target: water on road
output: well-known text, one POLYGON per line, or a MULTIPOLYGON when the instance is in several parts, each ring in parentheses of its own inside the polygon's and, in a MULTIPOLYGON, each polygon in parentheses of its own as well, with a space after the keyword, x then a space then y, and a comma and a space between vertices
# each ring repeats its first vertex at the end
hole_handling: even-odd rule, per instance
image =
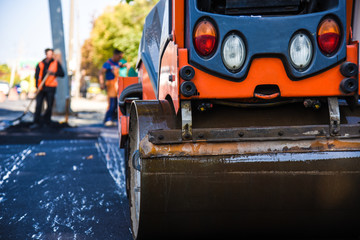
POLYGON ((114 133, 105 133, 97 139, 79 140, 44 140, 40 144, 12 145, 0 145, 0 239, 100 239, 132 239, 131 235, 128 205, 126 197, 123 158, 114 133))

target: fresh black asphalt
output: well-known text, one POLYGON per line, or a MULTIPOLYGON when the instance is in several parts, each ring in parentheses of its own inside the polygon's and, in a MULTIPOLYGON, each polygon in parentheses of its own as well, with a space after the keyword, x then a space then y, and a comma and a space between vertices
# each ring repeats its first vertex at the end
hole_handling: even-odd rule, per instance
POLYGON ((87 128, 73 128, 57 126, 57 128, 31 130, 26 126, 12 127, 0 133, 0 240, 49 239, 115 239, 128 240, 132 239, 131 235, 128 204, 125 188, 124 169, 124 162, 122 152, 118 147, 117 132, 116 127, 108 129, 98 126, 94 126, 87 128))

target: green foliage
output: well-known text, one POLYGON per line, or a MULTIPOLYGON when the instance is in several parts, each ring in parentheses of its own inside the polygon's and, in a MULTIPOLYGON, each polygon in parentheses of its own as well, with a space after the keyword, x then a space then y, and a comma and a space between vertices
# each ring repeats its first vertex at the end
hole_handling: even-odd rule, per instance
POLYGON ((8 66, 7 64, 1 64, 0 67, 0 80, 4 80, 8 82, 10 82, 11 70, 8 66))
POLYGON ((82 68, 86 70, 88 75, 94 75, 102 66, 105 61, 112 56, 112 52, 116 48, 124 52, 124 58, 134 67, 137 61, 138 49, 142 34, 145 18, 154 5, 159 1, 155 0, 138 0, 134 1, 130 0, 120 2, 117 6, 107 8, 104 13, 95 20, 90 38, 85 42, 82 48, 83 57, 82 62, 82 68), (131 5, 127 3, 131 1, 131 5))
POLYGON ((94 50, 91 39, 87 39, 84 43, 81 50, 82 57, 81 64, 81 68, 85 70, 87 76, 97 76, 99 73, 99 69, 95 66, 93 62, 94 56, 94 50))
POLYGON ((7 64, 1 64, 0 67, 0 76, 2 76, 6 74, 10 74, 11 70, 8 66, 7 64))
MULTIPOLYGON (((6 64, 1 64, 0 67, 0 80, 7 81, 9 84, 10 82, 11 74, 11 70, 9 66, 6 64)), ((18 73, 16 72, 15 71, 14 80, 14 84, 19 84, 21 81, 21 79, 18 73)), ((27 80, 27 79, 28 78, 24 79, 27 80)))

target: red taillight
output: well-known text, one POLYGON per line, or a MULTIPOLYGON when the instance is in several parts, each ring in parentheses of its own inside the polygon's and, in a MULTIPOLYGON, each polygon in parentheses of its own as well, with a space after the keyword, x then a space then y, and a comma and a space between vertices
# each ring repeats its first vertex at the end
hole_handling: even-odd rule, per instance
POLYGON ((201 56, 205 57, 209 56, 214 52, 217 42, 217 33, 215 28, 213 24, 207 20, 203 20, 196 25, 194 32, 194 39, 195 47, 197 51, 201 56))
POLYGON ((325 19, 320 23, 318 31, 318 43, 321 50, 325 55, 331 55, 335 53, 338 49, 340 44, 340 39, 341 37, 339 25, 337 24, 335 20, 331 19, 325 19))

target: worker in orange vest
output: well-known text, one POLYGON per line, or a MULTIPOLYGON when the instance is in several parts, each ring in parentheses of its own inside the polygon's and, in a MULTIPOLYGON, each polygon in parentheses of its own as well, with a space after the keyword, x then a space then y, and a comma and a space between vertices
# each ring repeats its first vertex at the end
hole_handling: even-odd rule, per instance
POLYGON ((47 48, 45 51, 46 58, 37 64, 36 68, 35 77, 36 83, 36 87, 39 88, 43 79, 48 72, 49 75, 45 81, 45 83, 38 93, 36 97, 36 107, 34 117, 34 123, 30 128, 37 128, 42 126, 42 124, 48 125, 51 124, 51 118, 53 105, 55 97, 56 89, 58 84, 57 77, 64 77, 65 75, 63 69, 61 65, 58 61, 54 59, 53 54, 54 54, 53 49, 47 48), (46 99, 47 107, 44 114, 41 119, 41 112, 44 99, 46 99))
POLYGON ((123 57, 123 52, 119 50, 115 49, 113 52, 113 56, 109 60, 104 63, 99 76, 99 81, 102 89, 106 88, 108 100, 108 108, 105 116, 104 123, 106 127, 116 125, 116 118, 114 118, 117 107, 118 81, 119 71, 121 67, 127 66, 126 62, 125 64, 119 62, 123 57), (105 74, 105 80, 103 79, 105 74))

